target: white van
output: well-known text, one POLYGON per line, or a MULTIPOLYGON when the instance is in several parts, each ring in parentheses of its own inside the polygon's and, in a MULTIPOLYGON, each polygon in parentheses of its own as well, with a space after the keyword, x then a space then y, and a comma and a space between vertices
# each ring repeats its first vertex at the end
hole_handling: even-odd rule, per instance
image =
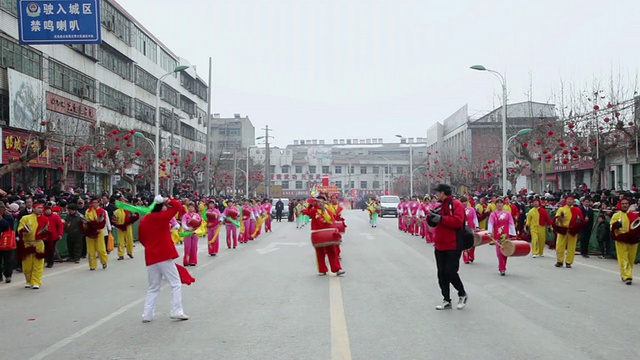
POLYGON ((400 198, 397 196, 386 195, 380 197, 381 217, 383 217, 386 215, 394 215, 396 218, 398 215, 398 206, 400 202, 400 198))

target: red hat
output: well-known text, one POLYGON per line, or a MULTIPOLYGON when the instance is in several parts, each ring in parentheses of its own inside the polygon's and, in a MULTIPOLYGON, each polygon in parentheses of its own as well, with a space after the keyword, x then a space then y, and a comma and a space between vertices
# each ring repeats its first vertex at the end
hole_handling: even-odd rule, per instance
POLYGON ((51 208, 53 212, 59 213, 61 210, 59 206, 57 205, 56 205, 51 208))
POLYGON ((33 205, 34 209, 36 207, 43 207, 44 205, 44 203, 40 201, 36 202, 33 205))
POLYGON ((575 196, 570 194, 571 195, 567 195, 566 197, 567 201, 569 199, 574 199, 575 201, 575 196))

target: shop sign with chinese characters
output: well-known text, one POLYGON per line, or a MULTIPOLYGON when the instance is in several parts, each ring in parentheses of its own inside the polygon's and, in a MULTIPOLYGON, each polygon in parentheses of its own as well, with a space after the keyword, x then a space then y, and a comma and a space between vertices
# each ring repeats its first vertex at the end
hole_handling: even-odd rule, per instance
POLYGON ((2 164, 8 164, 17 161, 20 157, 30 146, 33 151, 40 153, 37 157, 33 159, 29 162, 30 166, 37 167, 51 167, 48 160, 49 155, 47 149, 41 150, 36 135, 30 135, 26 132, 17 131, 9 129, 3 129, 2 134, 2 139, 3 143, 2 148, 2 164))
POLYGON ((18 0, 18 27, 20 44, 101 44, 100 0, 18 0))

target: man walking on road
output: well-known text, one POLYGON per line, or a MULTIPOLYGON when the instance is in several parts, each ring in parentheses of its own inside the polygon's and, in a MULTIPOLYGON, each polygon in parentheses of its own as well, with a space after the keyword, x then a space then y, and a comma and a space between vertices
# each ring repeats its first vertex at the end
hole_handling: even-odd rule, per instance
POLYGON ((436 310, 446 310, 452 308, 450 293, 450 284, 458 291, 459 300, 457 305, 457 309, 462 309, 466 306, 467 298, 467 294, 458 273, 461 254, 461 250, 458 250, 456 230, 463 227, 465 216, 465 211, 461 202, 452 198, 452 189, 449 185, 443 184, 439 184, 435 190, 437 199, 442 203, 439 213, 432 212, 428 215, 427 220, 430 226, 435 227, 435 256, 437 267, 437 273, 439 285, 443 296, 443 304, 436 306, 436 310))
POLYGON ((281 199, 278 199, 278 200, 275 205, 276 215, 276 220, 279 222, 281 222, 282 218, 282 214, 284 209, 284 204, 281 199))

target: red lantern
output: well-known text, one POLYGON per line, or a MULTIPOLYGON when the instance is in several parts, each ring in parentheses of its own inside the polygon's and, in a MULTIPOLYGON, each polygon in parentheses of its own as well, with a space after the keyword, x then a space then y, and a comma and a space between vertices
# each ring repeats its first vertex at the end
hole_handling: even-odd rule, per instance
POLYGON ((492 173, 491 172, 487 172, 487 176, 490 177, 492 176, 492 173))
POLYGON ((83 170, 84 169, 83 165, 79 165, 78 168, 79 170, 83 170))
POLYGON ((544 150, 543 148, 543 153, 546 154, 550 151, 549 150, 545 148, 544 150))
POLYGON ((577 158, 580 156, 576 153, 573 153, 572 156, 575 160, 577 158))
POLYGON ((541 145, 542 143, 543 142, 539 139, 537 140, 536 141, 536 145, 541 145))
POLYGON ((151 163, 154 161, 153 158, 148 158, 148 162, 151 163))
POLYGON ((541 155, 540 157, 539 155, 537 158, 538 161, 541 161, 542 159, 541 155))
POLYGON ((130 138, 130 136, 128 135, 124 135, 123 138, 125 140, 129 140, 130 138))
POLYGON ((578 151, 579 149, 580 148, 576 145, 574 145, 572 149, 575 151, 578 151))
POLYGON ((132 142, 127 142, 126 145, 127 147, 131 147, 133 145, 132 142))
POLYGON ((568 135, 571 137, 574 137, 575 135, 576 134, 572 132, 568 135))
POLYGON ((77 157, 81 157, 82 155, 82 153, 81 152, 77 152, 76 155, 77 157))
POLYGON ((63 170, 63 166, 57 166, 57 170, 62 171, 63 170))
POLYGON ((522 145, 522 146, 526 148, 527 146, 528 148, 528 143, 527 142, 523 142, 522 145))
POLYGON ((567 164, 569 161, 569 159, 567 158, 563 158, 562 162, 563 164, 567 164))
POLYGON ((568 125, 569 129, 572 129, 576 126, 572 123, 571 123, 568 125))
POLYGON ((139 151, 138 151, 134 154, 139 157, 139 155, 140 157, 142 153, 139 151))
POLYGON ((132 129, 128 132, 133 135, 134 133, 135 135, 136 130, 132 129))
POLYGON ((569 150, 565 149, 564 149, 562 153, 565 155, 567 155, 569 152, 569 150))
POLYGON ((597 111, 598 109, 599 111, 599 106, 598 105, 594 105, 593 108, 593 109, 597 111))
POLYGON ((115 129, 112 131, 114 135, 115 135, 119 134, 119 130, 117 129, 115 129))
POLYGON ((171 154, 172 156, 176 156, 177 154, 177 152, 172 152, 171 154))
POLYGON ((206 160, 206 156, 203 156, 202 159, 202 161, 205 161, 206 160))
POLYGON ((610 101, 607 105, 607 108, 612 108, 613 106, 613 105, 610 101))
POLYGON ((41 124, 41 126, 46 126, 47 122, 46 121, 42 121, 41 124))
POLYGON ((122 148, 118 145, 117 145, 113 148, 116 150, 120 150, 122 148))
POLYGON ((604 128, 605 127, 601 126, 600 125, 599 130, 604 130, 604 128))
POLYGON ((105 155, 101 152, 99 152, 95 155, 99 158, 103 158, 104 156, 105 155))
POLYGON ((547 135, 551 137, 552 136, 554 135, 554 131, 553 130, 549 130, 547 133, 547 135))
POLYGON ((113 139, 117 142, 121 141, 120 140, 120 137, 116 137, 113 139))
POLYGON ((602 120, 605 120, 603 121, 607 123, 611 120, 610 119, 609 117, 606 117, 602 120))
POLYGON ((520 161, 516 159, 514 163, 517 165, 520 164, 520 161))
POLYGON ((615 115, 617 117, 619 117, 621 114, 618 112, 616 112, 615 115))
POLYGON ((633 126, 634 124, 634 122, 629 122, 628 124, 629 126, 633 126))

